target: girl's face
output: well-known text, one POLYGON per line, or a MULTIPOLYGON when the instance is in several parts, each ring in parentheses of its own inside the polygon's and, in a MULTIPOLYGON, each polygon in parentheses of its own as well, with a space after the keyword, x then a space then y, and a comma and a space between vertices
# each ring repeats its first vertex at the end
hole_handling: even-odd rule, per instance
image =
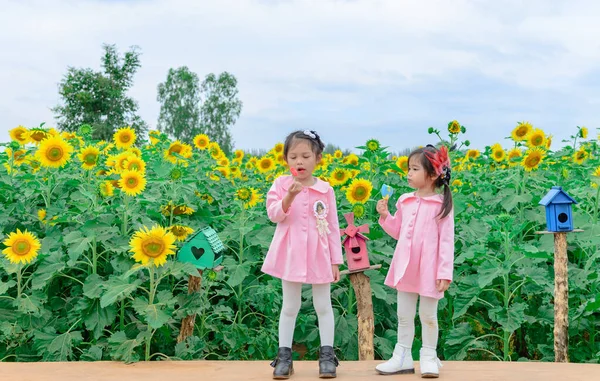
POLYGON ((409 186, 415 189, 422 189, 431 190, 435 189, 434 184, 437 176, 430 176, 422 165, 419 157, 416 155, 409 159, 408 172, 407 177, 409 186))
POLYGON ((316 166, 321 159, 321 155, 317 155, 312 151, 310 143, 302 139, 295 143, 288 152, 286 159, 289 167, 297 169, 299 181, 311 178, 314 170, 316 166))

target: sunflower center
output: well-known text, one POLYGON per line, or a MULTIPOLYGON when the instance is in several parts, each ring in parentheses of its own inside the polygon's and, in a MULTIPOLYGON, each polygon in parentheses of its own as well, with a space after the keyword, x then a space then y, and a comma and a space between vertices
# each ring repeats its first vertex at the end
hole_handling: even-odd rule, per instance
POLYGON ((528 132, 528 128, 526 127, 521 127, 516 131, 516 135, 519 137, 524 137, 528 132))
POLYGON ((345 177, 345 173, 343 172, 336 172, 335 178, 338 180, 343 180, 345 177))
POLYGON ((356 188, 354 194, 355 198, 361 200, 359 199, 364 199, 367 193, 367 192, 366 188, 360 186, 356 188))
POLYGON ((131 136, 128 134, 124 134, 120 136, 120 138, 121 142, 126 143, 127 143, 131 140, 131 136))
POLYGON ((503 157, 503 152, 501 151, 496 151, 494 154, 497 159, 498 157, 498 159, 503 157))
POLYGON ((238 192, 238 197, 242 200, 246 200, 250 197, 250 193, 251 194, 249 190, 244 188, 245 189, 240 189, 238 192))
POLYGON ((261 162, 261 167, 264 169, 268 169, 270 166, 270 162, 265 160, 261 162))
POLYGON ((543 138, 541 136, 537 135, 532 138, 532 144, 536 146, 538 146, 542 144, 543 142, 543 138))
POLYGON ((155 258, 159 257, 163 253, 165 249, 165 245, 162 239, 151 237, 146 239, 143 243, 143 250, 144 254, 150 257, 155 258))
POLYGON ((26 240, 22 239, 15 242, 12 246, 13 251, 16 255, 23 256, 27 255, 30 251, 31 247, 30 243, 26 240))
POLYGON ((132 163, 129 165, 129 169, 138 171, 140 169, 140 165, 137 163, 132 163))
POLYGON ((62 148, 58 146, 54 146, 50 148, 49 148, 47 152, 47 159, 51 161, 58 161, 62 158, 64 154, 62 148))
POLYGON ((97 156, 95 154, 91 153, 85 155, 84 160, 85 163, 91 165, 91 164, 95 164, 97 156))
POLYGON ((126 185, 131 188, 137 187, 138 181, 137 179, 133 177, 129 177, 126 181, 126 185))
POLYGON ((34 140, 38 141, 38 142, 42 140, 42 139, 47 135, 43 132, 38 131, 31 134, 30 137, 34 140))

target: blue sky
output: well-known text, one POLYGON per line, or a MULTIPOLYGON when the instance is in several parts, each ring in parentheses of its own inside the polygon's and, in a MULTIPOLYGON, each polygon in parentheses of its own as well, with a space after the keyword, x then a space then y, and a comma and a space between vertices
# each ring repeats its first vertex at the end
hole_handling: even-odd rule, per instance
POLYGON ((507 137, 517 121, 526 120, 554 135, 555 145, 575 132, 577 125, 586 125, 594 138, 600 123, 600 77, 600 3, 592 0, 467 1, 463 0, 314 0, 310 1, 208 0, 90 1, 82 0, 24 1, 0 0, 0 45, 3 51, 0 68, 0 141, 8 141, 8 130, 20 124, 30 127, 46 122, 51 127, 55 124, 50 108, 59 103, 57 85, 69 66, 99 68, 102 43, 116 43, 122 52, 132 45, 140 46, 142 63, 130 94, 139 101, 141 116, 154 128, 159 112, 155 86, 164 79, 170 67, 186 66, 200 75, 227 70, 237 76, 244 109, 232 132, 238 149, 269 148, 292 130, 308 128, 319 131, 324 140, 349 149, 374 136, 396 150, 432 142, 427 127, 444 128, 449 120, 456 119, 468 128, 467 138, 478 148, 498 142, 508 147, 507 137))

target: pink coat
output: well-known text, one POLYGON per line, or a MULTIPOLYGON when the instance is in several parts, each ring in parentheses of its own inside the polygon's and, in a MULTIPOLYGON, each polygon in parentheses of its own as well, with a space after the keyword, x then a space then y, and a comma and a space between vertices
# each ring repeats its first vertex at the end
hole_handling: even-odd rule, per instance
POLYGON ((437 216, 441 209, 443 198, 440 194, 427 197, 417 197, 414 192, 401 195, 396 204, 397 210, 395 214, 384 219, 380 217, 379 222, 385 231, 398 241, 386 279, 385 284, 400 291, 416 293, 437 299, 443 298, 443 293, 436 291, 436 280, 441 279, 452 281, 454 260, 454 220, 453 211, 447 216, 440 220, 437 216))
POLYGON ((283 212, 282 201, 293 181, 292 176, 282 176, 275 180, 267 195, 267 212, 269 219, 277 224, 276 230, 262 268, 263 272, 287 281, 314 284, 330 283, 333 281, 332 264, 342 264, 343 260, 339 225, 335 195, 333 189, 328 183, 318 179, 313 186, 304 188, 296 197, 287 212, 283 212), (317 225, 317 215, 325 209, 327 214, 322 220, 328 223, 329 234, 325 231, 320 235, 317 225))

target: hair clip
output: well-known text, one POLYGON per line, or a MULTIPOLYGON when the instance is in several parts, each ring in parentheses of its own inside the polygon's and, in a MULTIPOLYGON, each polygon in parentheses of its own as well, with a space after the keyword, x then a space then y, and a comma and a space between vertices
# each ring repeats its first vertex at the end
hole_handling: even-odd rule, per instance
POLYGON ((308 136, 312 138, 313 139, 317 139, 316 134, 309 130, 304 130, 303 133, 308 136))

